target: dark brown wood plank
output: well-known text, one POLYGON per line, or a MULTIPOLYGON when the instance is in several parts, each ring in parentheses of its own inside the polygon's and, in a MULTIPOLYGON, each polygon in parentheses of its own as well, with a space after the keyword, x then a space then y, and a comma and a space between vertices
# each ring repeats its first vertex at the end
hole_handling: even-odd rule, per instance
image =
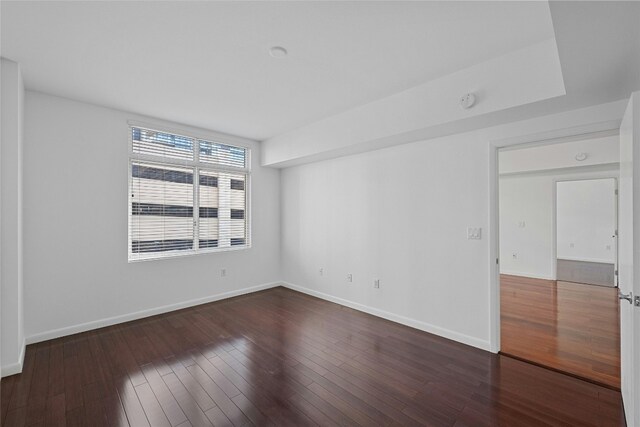
POLYGON ((62 344, 58 343, 58 344, 50 346, 49 353, 49 375, 48 394, 50 397, 54 396, 58 396, 64 393, 64 353, 62 344))
POLYGON ((18 376, 14 375, 2 379, 0 386, 0 424, 1 426, 6 417, 11 399, 12 399, 14 388, 16 381, 15 381, 18 376))
POLYGON ((64 363, 65 389, 65 399, 66 411, 71 411, 75 409, 82 409, 84 403, 83 399, 82 380, 77 369, 78 363, 78 358, 75 354, 67 356, 65 353, 64 363))
POLYGON ((153 365, 148 364, 142 367, 143 372, 156 398, 162 407, 165 414, 169 420, 172 426, 177 426, 187 421, 187 418, 169 389, 166 385, 153 365))
POLYGON ((165 414, 160 404, 157 400, 149 384, 145 383, 135 387, 136 392, 151 426, 156 427, 169 427, 171 424, 165 414))
POLYGON ((66 416, 66 406, 64 400, 65 398, 64 393, 48 397, 45 412, 44 425, 54 427, 63 427, 67 425, 66 416))
MULTIPOLYGON (((175 374, 171 373, 161 377, 171 392, 190 422, 196 426, 210 426, 212 425, 192 395, 187 390, 175 374)), ((208 409, 211 409, 214 405, 208 405, 208 409)))
POLYGON ((506 354, 594 381, 619 390, 620 386, 620 340, 619 307, 616 288, 507 275, 501 275, 501 351, 506 354))
MULTIPOLYGON (((254 425, 258 426, 357 425, 539 426, 544 425, 625 426, 619 392, 520 361, 467 346, 283 288, 277 288, 28 346, 22 374, 2 379, 2 425, 10 427, 27 425, 78 426, 165 426, 254 425)), ((580 316, 592 331, 592 347, 605 358, 591 367, 602 375, 614 375, 611 360, 617 341, 606 336, 601 314, 592 313, 591 322, 580 316)), ((583 337, 571 329, 567 335, 579 343, 583 337)), ((539 334, 548 326, 539 321, 535 332, 539 334)), ((582 298, 571 291, 566 302, 582 298)), ((513 321, 522 323, 525 314, 513 321)), ((572 359, 584 364, 583 357, 572 359)), ((545 322, 551 318, 547 310, 545 322)))
POLYGON ((150 425, 133 385, 128 378, 123 377, 119 385, 118 392, 128 418, 129 422, 132 426, 136 426, 144 427, 150 425))
MULTIPOLYGON (((8 407, 8 411, 25 408, 27 407, 30 389, 32 382, 33 374, 35 363, 35 357, 37 350, 35 346, 30 346, 26 352, 23 364, 23 372, 15 377, 15 383, 8 407)), ((3 383, 6 379, 1 379, 3 383)), ((7 413, 7 418, 9 417, 9 413, 7 413)), ((26 415, 26 411, 22 411, 26 415)))
POLYGON ((215 403, 232 423, 234 426, 241 426, 247 424, 249 421, 242 412, 224 392, 207 374, 204 370, 197 365, 193 365, 186 368, 189 372, 203 388, 215 403))

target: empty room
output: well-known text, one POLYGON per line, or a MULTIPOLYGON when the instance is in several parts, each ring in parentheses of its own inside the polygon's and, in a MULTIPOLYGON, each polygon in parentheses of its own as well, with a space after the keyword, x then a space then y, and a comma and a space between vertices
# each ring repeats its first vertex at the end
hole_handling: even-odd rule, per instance
POLYGON ((509 426, 640 426, 640 1, 13 1, 1 0, 0 11, 0 425, 7 426, 509 426))

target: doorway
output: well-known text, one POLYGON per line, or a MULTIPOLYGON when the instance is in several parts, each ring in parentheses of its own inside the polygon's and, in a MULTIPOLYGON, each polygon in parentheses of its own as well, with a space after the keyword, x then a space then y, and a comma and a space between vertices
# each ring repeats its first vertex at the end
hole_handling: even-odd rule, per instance
POLYGON ((617 181, 614 177, 602 179, 590 179, 556 182, 556 280, 610 287, 617 287, 617 181))
POLYGON ((620 337, 619 308, 615 276, 616 268, 617 238, 615 234, 617 213, 615 191, 620 164, 610 159, 619 159, 618 136, 601 137, 585 136, 583 140, 546 144, 529 144, 498 151, 498 190, 499 263, 500 353, 616 389, 620 389, 620 337), (590 152, 613 152, 587 163, 579 160, 588 148, 590 152))

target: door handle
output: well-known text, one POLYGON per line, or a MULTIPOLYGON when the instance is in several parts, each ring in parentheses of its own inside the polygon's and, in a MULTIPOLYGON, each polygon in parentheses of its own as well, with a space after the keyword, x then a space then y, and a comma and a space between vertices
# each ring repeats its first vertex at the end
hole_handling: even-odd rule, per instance
POLYGON ((626 300, 631 304, 633 304, 633 297, 632 292, 627 293, 629 294, 623 294, 619 289, 618 291, 618 298, 621 300, 626 300))

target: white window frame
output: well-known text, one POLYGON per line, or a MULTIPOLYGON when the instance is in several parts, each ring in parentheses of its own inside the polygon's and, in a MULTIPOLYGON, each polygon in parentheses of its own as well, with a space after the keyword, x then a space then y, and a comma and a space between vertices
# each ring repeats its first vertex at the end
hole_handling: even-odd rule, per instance
POLYGON ((231 140, 222 136, 201 134, 178 128, 168 128, 160 125, 131 121, 127 121, 128 137, 127 222, 128 235, 127 250, 129 263, 144 261, 197 255, 250 249, 252 245, 251 220, 251 149, 235 140, 231 140), (136 162, 142 162, 153 165, 188 168, 193 168, 194 172, 193 181, 193 232, 194 239, 193 250, 184 250, 153 252, 141 254, 132 252, 132 199, 131 195, 132 179, 132 164, 136 162), (240 246, 204 248, 199 249, 199 178, 201 169, 217 172, 240 174, 245 175, 245 209, 244 213, 245 227, 245 244, 240 246), (174 134, 194 139, 193 160, 173 159, 145 154, 135 153, 133 147, 132 128, 139 128, 174 134), (209 163, 199 162, 199 148, 198 139, 237 147, 245 150, 245 168, 237 168, 209 163))

